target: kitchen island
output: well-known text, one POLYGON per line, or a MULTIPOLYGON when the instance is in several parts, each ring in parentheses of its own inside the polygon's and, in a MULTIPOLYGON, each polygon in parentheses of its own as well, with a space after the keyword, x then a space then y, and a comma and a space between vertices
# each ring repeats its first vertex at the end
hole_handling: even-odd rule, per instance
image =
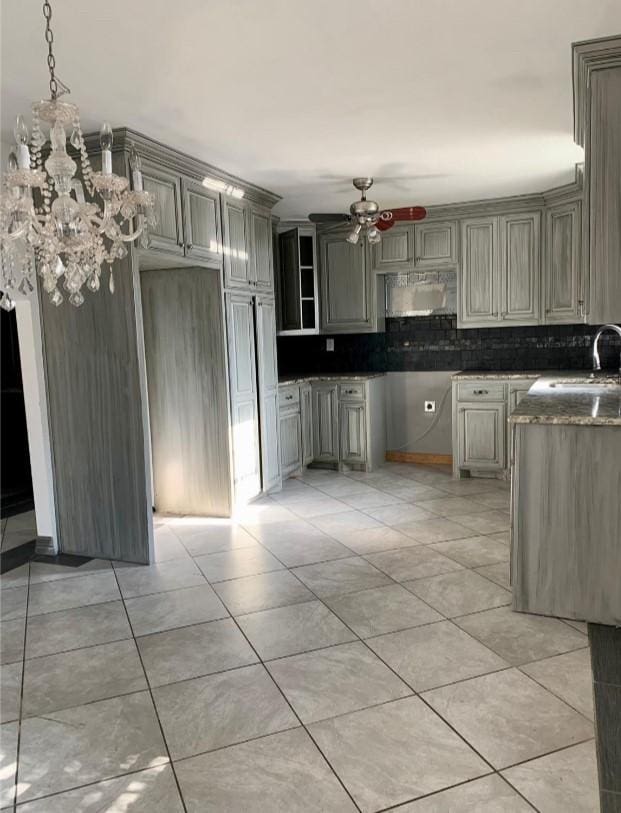
POLYGON ((510 417, 513 449, 511 512, 511 573, 513 610, 587 621, 591 654, 601 806, 603 813, 618 811, 621 798, 621 618, 621 384, 618 377, 576 375, 538 379, 510 417))

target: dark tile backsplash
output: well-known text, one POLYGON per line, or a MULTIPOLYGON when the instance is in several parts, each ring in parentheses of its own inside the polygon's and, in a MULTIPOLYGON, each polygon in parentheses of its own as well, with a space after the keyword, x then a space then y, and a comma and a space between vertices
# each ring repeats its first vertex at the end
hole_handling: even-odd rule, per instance
MULTIPOLYGON (((568 325, 462 329, 456 328, 456 316, 387 318, 386 333, 335 335, 335 352, 326 352, 326 335, 285 337, 278 337, 278 366, 280 375, 299 373, 417 371, 479 370, 586 369, 591 367, 591 345, 598 327, 585 325, 568 325)), ((601 338, 601 367, 619 369, 620 338, 611 333, 601 338)))

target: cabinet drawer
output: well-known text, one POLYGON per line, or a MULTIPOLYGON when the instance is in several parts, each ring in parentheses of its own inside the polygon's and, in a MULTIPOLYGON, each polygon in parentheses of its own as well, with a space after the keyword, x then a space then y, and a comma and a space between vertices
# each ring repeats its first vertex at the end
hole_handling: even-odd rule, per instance
POLYGON ((505 383, 496 381, 469 381, 458 383, 458 401, 504 401, 506 394, 506 387, 505 383))
POLYGON ((279 405, 280 409, 288 408, 296 406, 299 406, 300 398, 300 389, 298 385, 288 386, 279 388, 279 405))
POLYGON ((339 400, 361 399, 365 399, 365 384, 362 382, 344 382, 339 385, 339 400))

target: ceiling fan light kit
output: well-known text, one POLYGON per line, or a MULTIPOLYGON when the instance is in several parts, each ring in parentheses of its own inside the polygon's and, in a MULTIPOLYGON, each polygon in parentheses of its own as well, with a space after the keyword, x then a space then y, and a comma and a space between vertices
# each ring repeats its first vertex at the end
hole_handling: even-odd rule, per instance
POLYGON ((361 198, 350 205, 350 214, 309 214, 309 221, 317 223, 340 223, 347 222, 353 225, 346 238, 348 242, 354 245, 358 243, 361 233, 365 235, 369 244, 374 245, 381 242, 381 233, 391 228, 399 221, 415 221, 424 219, 427 213, 424 207, 418 206, 381 210, 378 203, 366 198, 366 192, 373 184, 373 178, 369 177, 353 178, 353 186, 361 192, 361 198))

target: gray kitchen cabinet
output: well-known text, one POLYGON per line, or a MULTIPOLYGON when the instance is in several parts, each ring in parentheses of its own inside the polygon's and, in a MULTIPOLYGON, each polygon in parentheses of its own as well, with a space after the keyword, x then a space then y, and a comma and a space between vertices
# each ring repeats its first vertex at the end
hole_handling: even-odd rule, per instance
POLYGON ((281 482, 279 443, 279 400, 276 343, 276 314, 275 302, 273 298, 257 295, 256 306, 257 374, 260 430, 261 436, 261 470, 262 490, 266 492, 279 487, 281 482))
POLYGON ((457 251, 457 225, 456 221, 444 222, 425 221, 414 226, 415 251, 415 268, 438 268, 444 266, 453 266, 458 262, 457 251))
POLYGON ((413 270, 415 255, 415 229, 413 224, 403 225, 399 224, 382 233, 381 242, 372 247, 373 267, 376 272, 391 272, 413 270))
POLYGON ((249 250, 249 227, 248 206, 245 202, 224 196, 222 200, 222 210, 224 245, 224 270, 225 288, 249 288, 252 277, 249 250))
POLYGON ((156 225, 149 228, 149 249, 164 251, 170 254, 183 255, 184 251, 181 180, 178 174, 165 170, 156 164, 143 161, 142 170, 144 189, 154 195, 155 203, 156 225))
POLYGON ((282 411, 280 415, 280 451, 282 472, 282 476, 286 477, 300 470, 303 464, 302 459, 301 432, 301 417, 299 407, 293 407, 290 411, 282 411))
POLYGON ((499 326, 503 323, 517 325, 537 324, 540 320, 540 253, 541 249, 540 226, 541 215, 539 211, 502 215, 493 215, 477 218, 467 218, 461 221, 461 264, 458 286, 458 327, 472 327, 499 326))
POLYGON ((261 490, 261 475, 256 357, 254 315, 254 305, 252 296, 242 293, 226 293, 226 305, 229 360, 230 398, 231 408, 234 483, 236 501, 242 503, 256 496, 261 490))
POLYGON ((463 403, 458 404, 458 431, 459 443, 457 452, 458 458, 459 469, 490 470, 501 470, 505 468, 506 441, 505 428, 506 408, 504 403, 463 403))
POLYGON ((207 189, 199 182, 182 177, 181 184, 183 195, 185 256, 192 259, 221 262, 222 257, 222 242, 220 208, 220 196, 217 192, 207 189))
POLYGON ((580 199, 555 205, 549 206, 546 212, 546 244, 544 298, 544 322, 549 323, 562 323, 571 324, 584 320, 585 313, 584 302, 584 295, 582 291, 581 256, 582 207, 580 199))
POLYGON ((458 327, 476 327, 498 322, 499 282, 497 270, 498 260, 498 219, 494 217, 464 219, 461 224, 461 268, 458 283, 458 327))
POLYGON ((314 226, 296 226, 287 229, 283 223, 284 230, 278 236, 279 253, 277 294, 279 306, 279 333, 293 335, 315 334, 319 332, 319 300, 316 249, 316 234, 314 226))
POLYGON ((313 382, 312 386, 313 460, 320 463, 338 463, 339 458, 338 393, 338 388, 336 383, 313 382))
POLYGON ((300 386, 300 405, 301 423, 302 445, 302 462, 305 467, 313 461, 313 420, 312 387, 308 382, 300 386))
POLYGON ((500 318, 503 322, 509 322, 522 325, 539 323, 540 313, 540 230, 541 216, 540 212, 530 212, 522 214, 501 216, 499 220, 500 254, 498 272, 500 276, 501 305, 500 318))
POLYGON ((340 461, 347 464, 365 464, 367 459, 366 446, 366 405, 364 401, 360 403, 340 400, 339 410, 340 461))
POLYGON ((358 244, 353 245, 346 240, 346 232, 332 232, 319 235, 320 270, 321 282, 321 328, 326 333, 342 333, 373 332, 384 329, 383 321, 378 318, 378 305, 377 286, 383 284, 380 276, 376 276, 373 271, 366 241, 361 239, 358 244))
POLYGON ((259 290, 273 292, 274 286, 274 274, 272 244, 272 236, 271 215, 269 209, 252 205, 250 209, 250 282, 259 290))

